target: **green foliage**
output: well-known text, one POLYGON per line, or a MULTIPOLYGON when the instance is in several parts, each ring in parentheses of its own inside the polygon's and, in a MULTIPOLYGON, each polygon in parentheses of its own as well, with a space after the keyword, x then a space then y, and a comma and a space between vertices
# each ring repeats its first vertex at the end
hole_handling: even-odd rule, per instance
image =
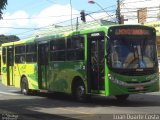
POLYGON ((6 35, 0 35, 0 45, 4 43, 17 41, 20 40, 19 37, 18 37, 14 35, 4 36, 6 35))
POLYGON ((1 11, 5 9, 7 4, 7 0, 0 0, 0 19, 2 19, 2 14, 4 13, 1 11))

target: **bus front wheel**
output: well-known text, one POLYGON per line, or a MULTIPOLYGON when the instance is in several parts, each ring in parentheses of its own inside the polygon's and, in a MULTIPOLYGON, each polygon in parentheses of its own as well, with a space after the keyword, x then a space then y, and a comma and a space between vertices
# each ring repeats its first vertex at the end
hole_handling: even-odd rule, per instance
POLYGON ((122 101, 127 100, 127 99, 129 96, 129 94, 124 94, 126 95, 118 95, 116 96, 117 100, 122 101))
POLYGON ((21 93, 25 95, 29 95, 30 93, 28 86, 28 81, 26 77, 23 77, 21 83, 21 93))
POLYGON ((74 98, 78 101, 83 102, 86 100, 86 94, 85 87, 83 83, 84 82, 82 82, 79 81, 75 83, 73 94, 74 98))

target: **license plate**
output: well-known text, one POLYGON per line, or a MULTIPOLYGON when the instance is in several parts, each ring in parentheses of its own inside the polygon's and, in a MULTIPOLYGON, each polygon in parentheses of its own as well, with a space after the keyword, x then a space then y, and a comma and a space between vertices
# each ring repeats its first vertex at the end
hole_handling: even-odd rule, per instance
POLYGON ((144 86, 137 86, 136 85, 135 90, 144 90, 144 86))

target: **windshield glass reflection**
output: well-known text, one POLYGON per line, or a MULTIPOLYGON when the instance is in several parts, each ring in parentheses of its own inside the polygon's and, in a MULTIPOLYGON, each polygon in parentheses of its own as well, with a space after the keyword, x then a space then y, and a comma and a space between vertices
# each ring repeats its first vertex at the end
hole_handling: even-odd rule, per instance
POLYGON ((148 68, 153 68, 155 64, 155 57, 156 55, 154 51, 155 51, 155 47, 156 47, 154 42, 155 41, 150 38, 138 37, 132 37, 126 36, 128 37, 120 37, 117 39, 111 40, 111 58, 112 68, 120 68, 125 69, 127 68, 132 69, 143 68, 141 69, 148 68))

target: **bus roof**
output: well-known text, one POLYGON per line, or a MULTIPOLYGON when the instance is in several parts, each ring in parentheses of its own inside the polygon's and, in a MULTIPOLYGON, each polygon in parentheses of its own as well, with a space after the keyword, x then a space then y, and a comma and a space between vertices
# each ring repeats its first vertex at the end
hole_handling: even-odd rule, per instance
POLYGON ((13 42, 7 42, 9 43, 4 43, 3 42, 2 47, 6 46, 10 46, 13 45, 13 42))
POLYGON ((107 26, 105 27, 116 24, 115 22, 106 21, 102 20, 104 21, 100 20, 102 21, 98 21, 94 22, 96 21, 93 22, 83 23, 77 26, 76 25, 68 26, 57 26, 59 27, 54 26, 50 26, 41 30, 34 34, 32 35, 35 36, 38 38, 41 38, 47 36, 52 36, 50 35, 57 37, 62 36, 60 37, 64 36, 63 37, 71 35, 78 33, 81 34, 79 33, 84 33, 90 31, 95 31, 95 28, 97 31, 98 27, 100 30, 102 27, 103 26, 107 26))
POLYGON ((17 45, 25 43, 33 42, 34 40, 34 38, 32 37, 27 39, 14 42, 14 45, 17 45))
MULTIPOLYGON (((2 46, 16 45, 32 42, 36 42, 43 41, 45 38, 45 41, 55 38, 65 37, 68 36, 80 34, 85 34, 95 32, 105 31, 106 29, 106 33, 109 27, 124 26, 145 26, 143 25, 127 25, 112 23, 114 22, 103 21, 99 22, 98 21, 94 22, 84 23, 80 25, 79 26, 78 30, 74 30, 74 32, 71 28, 71 26, 67 26, 63 27, 58 26, 58 28, 52 26, 45 28, 38 32, 34 34, 34 35, 27 39, 14 42, 6 43, 2 44, 2 46)), ((73 29, 76 29, 76 26, 73 26, 73 29)))
POLYGON ((93 26, 95 25, 88 27, 84 27, 86 28, 75 31, 67 31, 67 29, 62 31, 65 31, 65 32, 61 32, 61 29, 57 29, 54 33, 54 31, 50 31, 50 30, 43 32, 45 31, 43 31, 38 34, 37 33, 36 40, 37 41, 41 41, 45 39, 45 40, 49 40, 55 38, 64 37, 74 35, 78 35, 90 33, 94 32, 98 32, 103 31, 107 32, 108 28, 112 27, 123 26, 142 26, 147 27, 143 25, 128 25, 116 24, 113 24, 109 25, 101 25, 93 26))
POLYGON ((3 48, 5 46, 17 45, 25 43, 33 42, 34 40, 34 38, 32 37, 30 38, 28 38, 24 40, 15 41, 15 42, 4 43, 2 44, 3 48))

